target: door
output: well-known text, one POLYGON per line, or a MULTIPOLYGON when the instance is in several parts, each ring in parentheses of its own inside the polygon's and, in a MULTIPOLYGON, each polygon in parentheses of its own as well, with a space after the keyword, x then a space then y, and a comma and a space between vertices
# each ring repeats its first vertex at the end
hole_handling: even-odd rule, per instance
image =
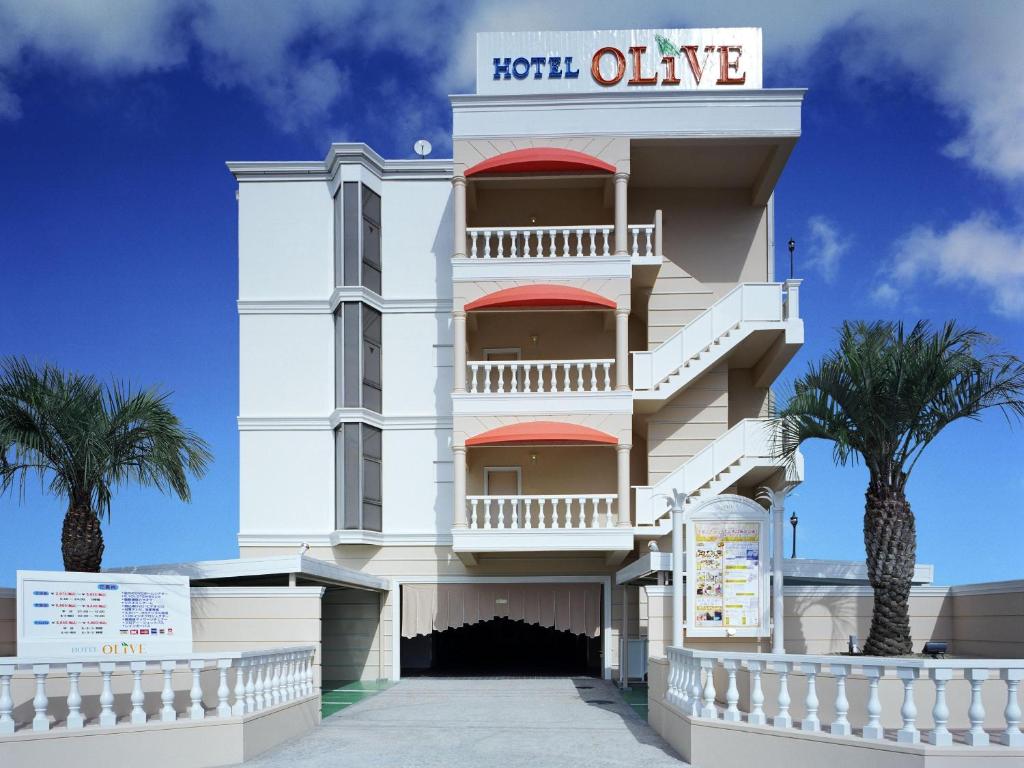
MULTIPOLYGON (((522 494, 521 480, 521 467, 484 467, 484 496, 490 496, 507 497, 518 496, 522 494)), ((491 527, 506 527, 511 520, 512 509, 510 500, 495 499, 487 502, 486 514, 491 527)))
MULTIPOLYGON (((490 392, 511 392, 511 381, 513 376, 517 377, 517 390, 522 392, 522 372, 520 368, 514 368, 507 366, 501 371, 495 366, 489 370, 489 375, 490 392)), ((517 348, 485 348, 483 352, 485 361, 511 361, 521 359, 521 350, 517 348)))

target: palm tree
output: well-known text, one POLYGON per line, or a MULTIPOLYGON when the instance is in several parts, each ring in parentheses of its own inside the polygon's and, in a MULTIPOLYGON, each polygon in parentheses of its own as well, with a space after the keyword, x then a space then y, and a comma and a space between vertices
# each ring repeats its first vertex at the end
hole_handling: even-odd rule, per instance
POLYGON ((27 476, 36 474, 52 494, 66 498, 68 506, 63 525, 61 543, 65 570, 99 572, 104 546, 100 520, 105 516, 109 521, 113 489, 129 481, 175 494, 184 501, 191 499, 187 473, 201 478, 213 457, 204 441, 183 426, 167 405, 168 395, 154 390, 134 391, 125 384, 102 385, 95 377, 66 372, 52 365, 35 367, 22 357, 5 359, 0 372, 0 494, 16 485, 23 497, 27 476))
POLYGON ((937 332, 921 321, 907 333, 902 323, 845 323, 840 330, 839 348, 827 355, 794 384, 793 394, 778 416, 776 454, 793 460, 800 444, 813 437, 833 442, 833 459, 841 465, 863 461, 869 472, 863 528, 868 576, 874 595, 872 622, 864 653, 871 655, 903 655, 912 653, 908 603, 916 556, 915 519, 906 496, 906 482, 925 449, 949 423, 962 419, 979 419, 982 410, 998 407, 1008 419, 1024 417, 1024 363, 1013 355, 983 352, 991 341, 984 333, 948 322, 937 332))

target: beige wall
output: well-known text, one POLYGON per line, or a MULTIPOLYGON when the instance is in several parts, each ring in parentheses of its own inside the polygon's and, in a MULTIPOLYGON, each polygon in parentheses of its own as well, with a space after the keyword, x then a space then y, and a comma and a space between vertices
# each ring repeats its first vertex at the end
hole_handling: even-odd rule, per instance
MULTIPOLYGON (((467 227, 497 227, 596 225, 610 225, 614 223, 614 213, 604 187, 609 181, 605 179, 595 179, 587 182, 591 186, 581 187, 577 179, 570 182, 547 180, 535 182, 537 189, 478 188, 474 191, 475 203, 467 212, 467 227), (558 188, 563 184, 572 184, 569 188, 558 188)), ((531 245, 532 250, 535 246, 535 240, 531 245)))
POLYGON ((315 698, 309 698, 240 718, 223 719, 212 717, 199 721, 180 720, 174 723, 151 722, 140 726, 121 725, 115 730, 88 727, 71 735, 64 729, 41 732, 23 730, 12 737, 0 737, 0 764, 5 768, 40 768, 52 766, 74 766, 78 768, 109 768, 113 766, 146 766, 150 768, 203 768, 238 764, 310 731, 320 722, 320 701, 315 698))
POLYGON ((615 340, 614 317, 612 311, 575 311, 559 310, 542 312, 516 312, 512 314, 506 312, 476 313, 474 320, 475 327, 467 331, 467 360, 485 360, 484 350, 490 348, 519 348, 521 360, 587 359, 615 359, 615 340), (536 344, 531 340, 531 336, 537 336, 536 344))
POLYGON ((629 187, 629 222, 634 223, 652 221, 656 209, 663 210, 664 254, 669 263, 663 265, 652 289, 648 317, 648 348, 656 346, 740 282, 762 282, 768 279, 767 211, 765 207, 750 207, 750 190, 730 189, 646 189, 629 187))
POLYGON ((720 363, 698 379, 650 417, 647 423, 648 484, 653 485, 676 469, 710 442, 725 432, 729 424, 729 372, 725 363, 720 363))
POLYGON ((766 387, 755 387, 751 381, 751 369, 733 369, 728 371, 728 426, 731 427, 743 419, 748 418, 766 417, 770 415, 770 389, 766 387))
MULTIPOLYGON (((323 601, 322 642, 323 653, 322 672, 324 681, 375 680, 390 676, 390 660, 383 657, 382 652, 390 641, 390 632, 386 637, 382 623, 382 596, 375 592, 354 589, 328 588, 323 601)), ((387 612, 387 628, 390 629, 390 612, 387 612)))
POLYGON ((517 467, 521 469, 523 494, 616 493, 616 452, 614 447, 578 446, 541 447, 471 448, 467 450, 467 494, 472 495, 484 494, 484 467, 517 467), (531 454, 536 455, 536 462, 530 459, 531 454))
POLYGON ((953 648, 956 653, 997 658, 1024 658, 1024 580, 1017 581, 958 586, 952 588, 954 611, 952 632, 953 648))

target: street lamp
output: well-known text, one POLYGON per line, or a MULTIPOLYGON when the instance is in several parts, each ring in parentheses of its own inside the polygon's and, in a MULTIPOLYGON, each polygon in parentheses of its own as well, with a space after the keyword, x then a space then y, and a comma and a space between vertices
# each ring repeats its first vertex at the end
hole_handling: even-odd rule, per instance
POLYGON ((794 239, 790 238, 788 242, 788 248, 790 256, 790 279, 793 279, 794 275, 794 254, 796 243, 794 239))
POLYGON ((794 510, 789 519, 792 526, 792 550, 791 559, 796 559, 796 533, 798 522, 798 517, 794 510))

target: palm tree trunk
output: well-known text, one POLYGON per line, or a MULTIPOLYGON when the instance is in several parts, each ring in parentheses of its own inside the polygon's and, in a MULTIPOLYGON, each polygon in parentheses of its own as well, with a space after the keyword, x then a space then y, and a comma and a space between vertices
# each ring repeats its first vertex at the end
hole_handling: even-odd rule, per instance
POLYGON ((65 571, 99 572, 104 548, 103 538, 99 519, 88 505, 71 503, 63 523, 61 544, 65 571))
POLYGON ((870 632, 864 647, 864 654, 884 656, 906 655, 913 653, 909 617, 909 596, 916 560, 916 529, 914 516, 902 489, 885 482, 872 479, 867 491, 863 533, 866 548, 868 578, 875 594, 870 632))

